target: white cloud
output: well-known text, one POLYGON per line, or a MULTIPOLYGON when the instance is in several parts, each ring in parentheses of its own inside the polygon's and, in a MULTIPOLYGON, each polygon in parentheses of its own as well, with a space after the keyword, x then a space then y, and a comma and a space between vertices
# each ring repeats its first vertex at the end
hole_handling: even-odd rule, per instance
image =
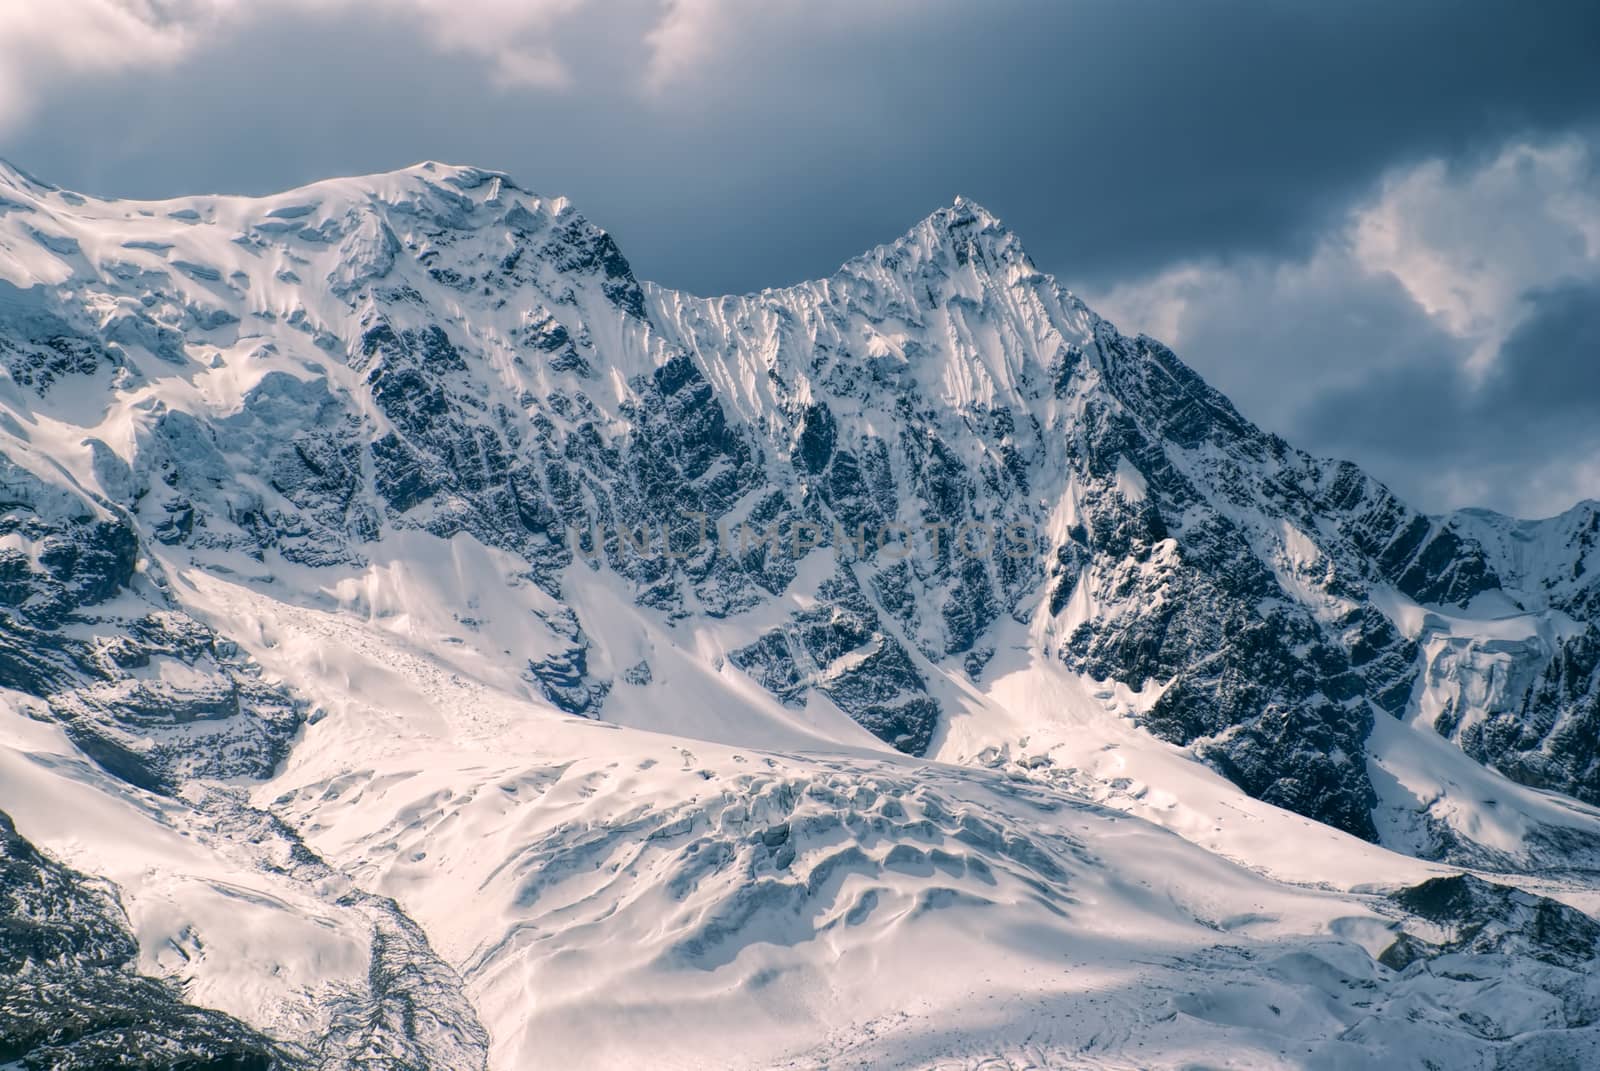
POLYGON ((1309 256, 1297 259, 1246 257, 1226 262, 1184 263, 1099 293, 1083 294, 1090 306, 1129 333, 1145 333, 1168 344, 1244 408, 1246 414, 1280 428, 1287 426, 1287 418, 1323 390, 1351 385, 1377 367, 1405 358, 1405 347, 1417 345, 1416 332, 1429 330, 1430 319, 1389 275, 1373 273, 1358 260, 1345 232, 1326 237, 1309 256), (1405 335, 1395 334, 1395 324, 1411 315, 1405 335))
MULTIPOLYGON (((494 81, 501 86, 528 86, 538 88, 566 88, 571 82, 571 73, 549 40, 560 22, 586 6, 588 0, 401 0, 422 21, 431 41, 443 50, 483 56, 491 61, 494 81)), ((363 6, 356 0, 312 0, 326 5, 363 6)))
POLYGON ((166 67, 244 27, 251 20, 266 17, 311 19, 318 13, 368 8, 376 17, 414 19, 427 40, 440 51, 473 54, 489 61, 491 78, 497 85, 560 89, 570 85, 572 75, 551 42, 561 23, 589 4, 586 0, 278 0, 272 5, 225 0, 0 0, 0 132, 21 126, 49 92, 83 78, 133 73, 166 67))
POLYGON ((0 130, 23 122, 46 87, 77 78, 170 64, 188 52, 233 5, 229 0, 183 0, 174 3, 155 0, 7 0, 0 22, 0 130))
POLYGON ((1252 294, 1261 303, 1339 295, 1352 280, 1374 275, 1390 275, 1444 331, 1470 344, 1475 359, 1490 359, 1527 312, 1521 298, 1531 290, 1600 273, 1600 187, 1594 178, 1600 164, 1585 141, 1570 139, 1543 145, 1514 143, 1477 168, 1452 170, 1442 161, 1429 161, 1392 174, 1305 258, 1281 261, 1245 260, 1228 264, 1206 262, 1176 265, 1148 278, 1123 284, 1095 298, 1096 307, 1125 325, 1181 347, 1205 310, 1252 294))
POLYGON ((731 0, 417 0, 0 0, 0 132, 19 128, 52 92, 86 78, 135 75, 168 67, 265 19, 292 20, 314 33, 317 16, 359 11, 387 21, 410 21, 434 51, 482 57, 489 81, 502 88, 569 89, 579 80, 562 48, 564 33, 601 30, 617 50, 640 49, 645 60, 634 74, 639 92, 658 95, 696 85, 719 93, 753 63, 771 62, 805 46, 821 46, 874 31, 920 10, 912 0, 888 0, 864 5, 852 0, 774 0, 764 4, 731 0))
MULTIPOLYGON (((1531 360, 1526 349, 1506 345, 1540 313, 1540 295, 1574 284, 1600 286, 1600 188, 1596 150, 1580 139, 1514 143, 1470 166, 1428 161, 1390 173, 1304 256, 1183 263, 1084 298, 1123 329, 1158 336, 1238 403, 1246 415, 1304 446, 1361 460, 1431 509, 1480 503, 1527 513, 1552 513, 1583 495, 1600 496, 1600 462, 1576 428, 1562 451, 1519 421, 1531 420, 1528 409, 1499 404, 1491 395, 1561 381, 1563 369, 1522 367, 1531 360), (1431 434, 1427 428, 1392 429, 1365 418, 1380 408, 1387 420, 1440 423, 1431 451, 1418 446, 1431 434), (1388 391, 1407 391, 1399 405, 1388 404, 1388 391)), ((1569 392, 1589 389, 1572 381, 1569 392)))
POLYGON ((1513 144, 1484 166, 1457 174, 1437 160, 1387 178, 1375 200, 1356 213, 1348 238, 1358 262, 1368 271, 1389 271, 1424 309, 1455 335, 1473 342, 1473 369, 1483 371, 1523 314, 1522 296, 1530 290, 1594 272, 1600 263, 1600 198, 1587 145, 1575 139, 1547 145, 1513 144))
POLYGON ((766 0, 760 3, 743 0, 663 0, 661 15, 643 36, 649 55, 642 87, 656 94, 685 84, 715 65, 745 67, 751 56, 770 55, 833 37, 870 32, 908 16, 928 18, 932 6, 924 0, 876 0, 871 4, 853 0, 766 0))
POLYGON ((686 76, 715 53, 721 38, 727 31, 728 22, 735 14, 723 0, 666 0, 663 18, 645 35, 651 56, 645 74, 646 85, 656 92, 686 76))

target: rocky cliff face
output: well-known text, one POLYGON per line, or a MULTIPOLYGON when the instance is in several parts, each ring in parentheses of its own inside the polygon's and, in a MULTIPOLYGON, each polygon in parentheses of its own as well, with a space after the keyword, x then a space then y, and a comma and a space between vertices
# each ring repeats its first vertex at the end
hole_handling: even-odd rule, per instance
MULTIPOLYGON (((83 752, 116 776, 143 788, 169 792, 188 777, 260 776, 273 770, 303 716, 302 706, 288 691, 261 682, 259 672, 233 645, 185 613, 167 596, 161 570, 140 552, 140 535, 125 506, 45 481, 23 465, 0 459, 0 656, 0 685, 37 699, 30 711, 61 723, 83 752)), ((33 463, 51 464, 49 456, 24 447, 33 463)))
POLYGON ((1423 620, 1420 635, 1426 666, 1425 686, 1418 703, 1420 717, 1475 758, 1523 783, 1562 792, 1592 803, 1600 801, 1600 643, 1600 504, 1585 502, 1559 516, 1539 521, 1519 521, 1486 511, 1465 509, 1447 520, 1451 528, 1484 548, 1496 574, 1504 578, 1504 601, 1491 623, 1455 622, 1433 617, 1423 620))
MULTIPOLYGON (((1600 580, 1594 506, 1537 524, 1470 512, 1444 519, 1420 515, 1351 464, 1314 459, 1255 427, 1156 340, 1126 337, 1032 264, 1015 234, 963 198, 823 281, 738 297, 701 299, 639 282, 615 242, 568 207, 486 171, 427 164, 393 174, 324 183, 265 199, 213 197, 140 204, 88 199, 0 170, 0 682, 117 779, 174 798, 200 782, 271 775, 314 710, 292 678, 274 677, 186 607, 190 571, 377 619, 385 612, 356 576, 431 566, 397 553, 409 536, 488 548, 526 585, 526 615, 504 636, 471 598, 440 610, 531 697, 573 715, 605 720, 627 690, 660 687, 650 654, 629 640, 642 622, 707 639, 697 657, 796 712, 837 711, 898 752, 931 756, 1003 654, 1023 647, 1121 702, 1141 729, 1205 762, 1251 796, 1371 841, 1381 838, 1372 748, 1377 723, 1421 724, 1512 779, 1600 803, 1600 580)), ((672 731, 671 692, 657 727, 672 731)), ((1431 852, 1467 850, 1447 836, 1431 852)))

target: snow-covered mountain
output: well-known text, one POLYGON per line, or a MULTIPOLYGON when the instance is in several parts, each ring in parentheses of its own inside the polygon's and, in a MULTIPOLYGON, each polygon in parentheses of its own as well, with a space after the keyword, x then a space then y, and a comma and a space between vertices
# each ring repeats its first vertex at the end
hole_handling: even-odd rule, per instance
POLYGON ((570 208, 489 171, 433 164, 267 196, 136 202, 81 197, 0 167, 0 806, 0 955, 15 978, 0 995, 0 1058, 27 1067, 95 1067, 122 1050, 174 1067, 978 1066, 991 1057, 1048 1066, 1578 1066, 1600 1051, 1600 985, 1593 981, 1600 864, 1600 505, 1533 523, 1476 511, 1428 518, 1350 464, 1312 458, 1256 428, 1154 339, 1124 337, 1038 268, 999 220, 962 198, 822 281, 737 297, 701 299, 639 282, 613 240, 570 208))

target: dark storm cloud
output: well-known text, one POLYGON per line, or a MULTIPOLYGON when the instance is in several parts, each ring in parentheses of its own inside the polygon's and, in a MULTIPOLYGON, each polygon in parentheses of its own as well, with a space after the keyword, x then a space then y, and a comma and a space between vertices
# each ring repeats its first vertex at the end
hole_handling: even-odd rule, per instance
POLYGON ((1306 442, 1358 454, 1374 471, 1387 474, 1403 491, 1425 500, 1437 497, 1440 486, 1518 502, 1553 494, 1543 512, 1571 504, 1575 469, 1600 465, 1600 284, 1574 282, 1525 295, 1530 312, 1504 343, 1492 367, 1479 378, 1445 347, 1416 351, 1409 359, 1377 368, 1356 385, 1324 393, 1296 421, 1306 442))
POLYGON ((1501 411, 1513 423, 1513 434, 1526 434, 1529 428, 1558 441, 1579 427, 1600 438, 1600 284, 1572 283, 1529 294, 1526 299, 1535 311, 1508 338, 1495 374, 1480 392, 1480 407, 1491 414, 1501 411))
POLYGON ((553 46, 573 73, 569 89, 496 88, 488 60, 431 47, 418 24, 387 16, 382 5, 335 14, 282 9, 224 35, 174 68, 95 80, 52 95, 0 152, 60 184, 111 194, 149 195, 218 190, 261 192, 337 173, 388 169, 427 156, 506 169, 536 189, 567 194, 617 236, 643 275, 701 292, 741 290, 819 275, 961 192, 987 203, 1021 233, 1039 262, 1074 285, 1104 284, 1178 258, 1283 249, 1310 242, 1323 220, 1386 165, 1425 154, 1461 155, 1510 131, 1554 129, 1590 120, 1600 108, 1600 7, 1590 3, 1267 4, 1080 3, 919 4, 879 18, 819 18, 813 5, 731 6, 707 55, 656 96, 642 89, 647 29, 659 5, 609 5, 558 23, 553 46))

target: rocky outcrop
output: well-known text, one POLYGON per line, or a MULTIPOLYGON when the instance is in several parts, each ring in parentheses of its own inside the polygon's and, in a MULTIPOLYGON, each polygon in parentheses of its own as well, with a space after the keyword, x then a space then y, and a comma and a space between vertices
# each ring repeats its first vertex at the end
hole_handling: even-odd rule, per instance
POLYGON ((113 888, 46 857, 18 833, 9 815, 0 811, 0 975, 0 1060, 27 1071, 80 1071, 127 1066, 174 1071, 282 1071, 305 1066, 300 1059, 231 1016, 187 1004, 175 984, 138 974, 132 967, 139 950, 113 888))
POLYGON ((141 557, 137 529, 120 507, 99 505, 51 484, 13 462, 0 465, 0 685, 36 698, 33 715, 59 722, 82 751, 114 775, 148 790, 168 793, 187 776, 262 776, 279 763, 304 715, 301 703, 271 683, 230 643, 176 607, 163 590, 164 582, 141 557))
POLYGON ((1418 961, 1450 953, 1491 954, 1528 956, 1570 970, 1590 970, 1600 953, 1600 921, 1560 902, 1464 874, 1436 878, 1393 894, 1395 902, 1412 915, 1437 925, 1442 931, 1437 941, 1426 941, 1405 933, 1380 956, 1380 962, 1398 970, 1418 961))

